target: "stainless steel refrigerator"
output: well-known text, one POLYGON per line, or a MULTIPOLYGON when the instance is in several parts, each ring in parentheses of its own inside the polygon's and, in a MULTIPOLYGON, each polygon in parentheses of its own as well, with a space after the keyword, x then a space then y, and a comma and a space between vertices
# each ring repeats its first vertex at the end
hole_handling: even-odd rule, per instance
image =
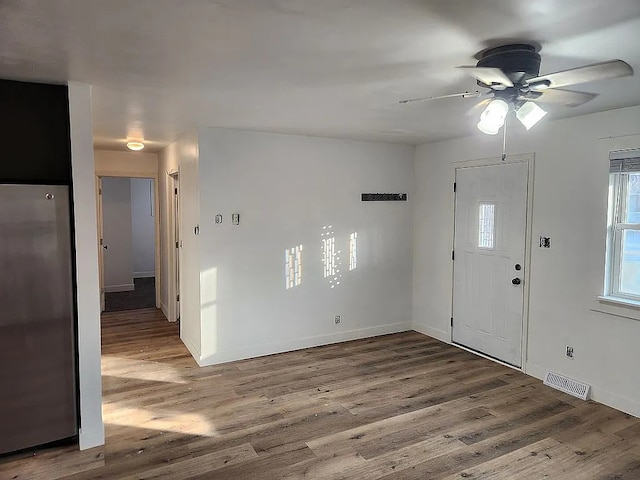
POLYGON ((71 437, 77 435, 76 354, 74 307, 74 295, 69 198, 68 186, 12 185, 1 184, 0 189, 0 454, 6 453, 71 437))

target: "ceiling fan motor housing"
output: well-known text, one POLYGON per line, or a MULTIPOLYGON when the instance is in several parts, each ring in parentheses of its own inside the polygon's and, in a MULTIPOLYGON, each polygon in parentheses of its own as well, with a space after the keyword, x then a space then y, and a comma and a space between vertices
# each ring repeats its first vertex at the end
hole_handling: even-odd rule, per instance
MULTIPOLYGON (((538 77, 540 68, 541 58, 535 47, 525 44, 510 44, 486 50, 477 64, 477 67, 485 67, 498 68, 504 72, 515 85, 522 85, 527 79, 538 77)), ((478 86, 491 87, 490 85, 486 85, 477 80, 478 86)))

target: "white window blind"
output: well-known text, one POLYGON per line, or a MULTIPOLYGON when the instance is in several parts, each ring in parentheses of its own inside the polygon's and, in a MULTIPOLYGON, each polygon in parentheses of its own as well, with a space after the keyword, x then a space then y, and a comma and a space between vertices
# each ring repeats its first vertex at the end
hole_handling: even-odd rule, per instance
POLYGON ((636 149, 634 150, 630 150, 611 152, 609 160, 610 162, 610 167, 609 169, 610 173, 619 173, 640 172, 640 150, 636 149))

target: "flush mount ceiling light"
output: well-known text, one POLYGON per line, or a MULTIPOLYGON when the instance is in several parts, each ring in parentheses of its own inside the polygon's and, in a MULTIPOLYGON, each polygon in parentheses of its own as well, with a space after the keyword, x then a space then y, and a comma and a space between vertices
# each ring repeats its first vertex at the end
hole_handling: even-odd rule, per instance
POLYGON ((126 147, 133 151, 139 151, 143 149, 144 148, 144 144, 141 142, 129 141, 131 142, 127 142, 126 147))

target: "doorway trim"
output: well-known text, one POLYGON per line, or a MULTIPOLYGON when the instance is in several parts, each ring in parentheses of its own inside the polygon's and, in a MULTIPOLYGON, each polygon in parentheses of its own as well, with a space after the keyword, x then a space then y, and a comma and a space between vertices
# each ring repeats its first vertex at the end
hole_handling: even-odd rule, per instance
POLYGON ((180 231, 180 216, 181 203, 179 199, 180 195, 179 178, 179 168, 166 172, 167 187, 169 198, 168 207, 168 229, 170 238, 169 247, 167 280, 169 301, 167 319, 172 322, 177 322, 180 317, 180 313, 177 298, 180 293, 178 285, 180 283, 178 279, 179 272, 177 271, 176 266, 179 262, 182 245, 182 240, 178 237, 179 247, 175 249, 176 236, 176 232, 180 231), (176 213, 176 200, 177 202, 177 212, 176 213), (176 188, 178 193, 174 193, 176 188))
MULTIPOLYGON (((495 157, 456 162, 450 163, 450 177, 455 182, 456 170, 460 168, 491 166, 516 163, 527 163, 527 196, 525 217, 526 221, 525 237, 523 302, 521 350, 521 367, 516 367, 493 357, 460 345, 453 342, 453 327, 449 323, 449 343, 457 347, 519 371, 526 373, 529 317, 530 282, 532 241, 533 199, 535 160, 535 153, 508 155, 504 161, 500 157, 495 157)), ((451 188, 452 221, 451 228, 451 250, 453 253, 455 246, 455 206, 456 196, 453 188, 451 188)), ((454 273, 454 262, 452 258, 451 263, 451 285, 450 314, 453 319, 454 273)))
POLYGON ((153 179, 154 183, 154 200, 155 206, 154 210, 155 214, 154 222, 155 236, 154 240, 155 254, 155 308, 160 308, 161 271, 160 264, 161 259, 160 242, 160 220, 159 197, 158 172, 138 172, 96 171, 95 175, 96 179, 96 199, 98 238, 97 237, 99 252, 98 258, 99 264, 99 282, 100 288, 101 310, 104 311, 104 306, 102 302, 104 298, 104 271, 102 246, 100 244, 103 228, 102 207, 101 190, 100 192, 101 179, 105 177, 128 178, 136 178, 153 179))

